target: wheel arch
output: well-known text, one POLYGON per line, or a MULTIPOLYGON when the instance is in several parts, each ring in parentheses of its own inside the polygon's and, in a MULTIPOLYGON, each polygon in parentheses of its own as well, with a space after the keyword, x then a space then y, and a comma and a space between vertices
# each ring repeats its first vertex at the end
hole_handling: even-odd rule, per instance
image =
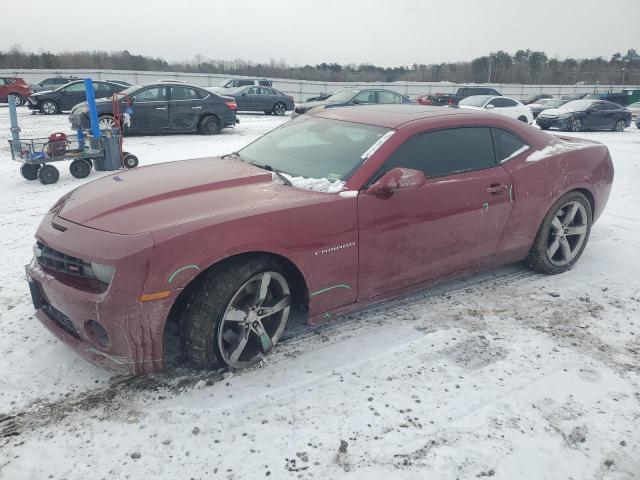
POLYGON ((268 251, 247 251, 249 252, 238 253, 215 261, 206 268, 202 269, 182 290, 173 303, 170 309, 165 322, 164 328, 163 339, 167 334, 167 327, 172 324, 176 324, 180 325, 182 322, 182 315, 196 290, 208 273, 218 268, 237 262, 245 262, 258 257, 266 257, 274 259, 282 266, 285 277, 290 284, 293 307, 307 312, 309 304, 309 294, 308 285, 305 277, 300 268, 292 261, 283 255, 268 251))

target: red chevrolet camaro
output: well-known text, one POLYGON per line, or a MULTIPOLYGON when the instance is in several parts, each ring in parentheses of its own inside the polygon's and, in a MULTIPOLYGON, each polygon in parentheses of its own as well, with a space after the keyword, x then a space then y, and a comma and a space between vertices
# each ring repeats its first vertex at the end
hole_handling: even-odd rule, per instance
POLYGON ((560 273, 572 267, 584 251, 593 224, 605 207, 614 177, 608 148, 596 142, 552 136, 514 119, 480 112, 405 105, 381 105, 332 109, 296 118, 234 153, 220 158, 205 158, 156 165, 110 175, 80 187, 60 199, 44 218, 36 234, 35 258, 26 269, 37 316, 59 339, 90 361, 136 375, 162 369, 167 325, 179 326, 184 356, 200 367, 224 364, 238 368, 253 364, 276 345, 293 310, 307 313, 310 322, 332 317, 465 273, 525 260, 530 267, 546 273, 560 273))

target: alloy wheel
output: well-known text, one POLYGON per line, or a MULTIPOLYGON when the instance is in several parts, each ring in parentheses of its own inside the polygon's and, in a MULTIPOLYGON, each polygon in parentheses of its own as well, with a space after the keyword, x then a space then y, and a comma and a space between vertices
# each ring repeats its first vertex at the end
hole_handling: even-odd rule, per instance
POLYGON ((267 271, 255 275, 242 285, 231 298, 218 325, 218 347, 224 361, 228 365, 233 368, 242 368, 253 364, 257 359, 271 350, 280 338, 288 320, 291 302, 290 290, 286 280, 279 272, 267 271))
POLYGON ((99 121, 99 128, 103 130, 110 130, 117 127, 115 120, 111 117, 101 117, 99 121))
POLYGON ((286 106, 281 103, 277 103, 274 107, 274 113, 279 116, 281 116, 285 114, 286 112, 286 106))
POLYGON ((574 119, 570 121, 570 130, 574 132, 579 132, 582 130, 583 124, 582 120, 578 119, 574 119))
POLYGON ((47 101, 42 106, 42 110, 44 113, 49 115, 57 113, 57 108, 55 104, 53 102, 47 101))
POLYGON ((588 221, 587 212, 584 206, 578 201, 571 201, 564 205, 557 211, 553 220, 550 225, 547 241, 547 255, 550 262, 556 266, 564 266, 570 263, 579 253, 587 235, 588 227, 588 221))

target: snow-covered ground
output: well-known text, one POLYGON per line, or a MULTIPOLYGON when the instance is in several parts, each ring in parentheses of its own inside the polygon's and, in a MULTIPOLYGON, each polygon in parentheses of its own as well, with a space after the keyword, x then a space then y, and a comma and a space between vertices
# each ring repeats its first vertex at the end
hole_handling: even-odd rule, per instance
MULTIPOLYGON (((159 375, 133 379, 111 378, 109 373, 85 363, 49 335, 35 320, 22 266, 30 260, 33 236, 42 215, 60 195, 79 184, 63 166, 60 182, 50 187, 23 180, 8 151, 8 108, 0 106, 0 248, 4 279, 0 288, 0 479, 11 479, 282 478, 357 479, 461 479, 491 477, 503 479, 640 479, 640 217, 640 133, 634 126, 621 133, 579 133, 609 145, 617 174, 609 206, 594 228, 586 251, 574 270, 556 277, 537 275, 518 264, 451 283, 320 326, 292 330, 261 367, 233 374, 175 369, 159 375)), ((236 129, 214 137, 190 136, 126 138, 127 149, 140 157, 141 165, 231 152, 284 121, 280 118, 244 115, 236 129)), ((31 116, 21 108, 20 119, 24 137, 69 130, 66 117, 31 116)))

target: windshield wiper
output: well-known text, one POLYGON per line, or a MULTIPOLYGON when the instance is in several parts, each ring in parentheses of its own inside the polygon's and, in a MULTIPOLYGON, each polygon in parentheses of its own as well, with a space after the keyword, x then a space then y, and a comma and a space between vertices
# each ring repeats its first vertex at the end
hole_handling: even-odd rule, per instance
POLYGON ((284 175, 280 172, 274 169, 269 165, 263 164, 263 165, 251 162, 248 162, 255 166, 262 168, 275 174, 279 179, 283 181, 283 183, 287 186, 293 186, 290 180, 284 175))
POLYGON ((242 160, 242 158, 238 152, 231 152, 231 153, 223 155, 221 158, 223 159, 233 157, 238 158, 242 160))

